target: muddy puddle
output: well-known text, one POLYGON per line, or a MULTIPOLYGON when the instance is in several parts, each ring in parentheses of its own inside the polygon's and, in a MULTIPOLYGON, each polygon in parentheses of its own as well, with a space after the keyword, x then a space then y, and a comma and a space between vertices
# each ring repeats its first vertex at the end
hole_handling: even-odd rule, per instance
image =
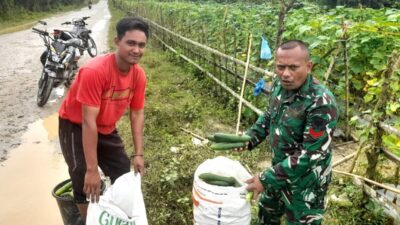
POLYGON ((8 159, 0 164, 0 178, 1 182, 0 189, 1 208, 0 213, 0 224, 4 225, 13 224, 27 224, 36 225, 51 224, 53 225, 62 224, 61 216, 56 201, 51 194, 53 188, 62 181, 68 179, 68 172, 58 142, 58 115, 55 114, 42 120, 41 119, 29 125, 27 131, 22 137, 22 144, 11 152, 8 159))

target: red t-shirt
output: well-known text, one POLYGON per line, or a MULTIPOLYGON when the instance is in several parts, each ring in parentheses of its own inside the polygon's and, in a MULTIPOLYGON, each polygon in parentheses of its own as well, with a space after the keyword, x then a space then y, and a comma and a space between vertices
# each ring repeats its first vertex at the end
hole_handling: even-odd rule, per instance
POLYGON ((96 120, 97 124, 98 132, 104 134, 109 134, 115 130, 115 123, 121 118, 128 106, 134 110, 144 109, 146 77, 143 69, 137 64, 132 66, 127 74, 121 73, 118 69, 115 60, 115 53, 95 57, 80 69, 78 74, 59 110, 59 117, 67 119, 74 123, 82 124, 82 104, 90 106, 99 107, 100 111, 96 120))

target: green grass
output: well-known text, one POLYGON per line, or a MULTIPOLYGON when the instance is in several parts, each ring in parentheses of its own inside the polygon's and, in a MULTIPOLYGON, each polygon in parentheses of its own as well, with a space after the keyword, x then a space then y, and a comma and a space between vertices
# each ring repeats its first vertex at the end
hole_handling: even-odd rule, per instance
MULTIPOLYGON (((83 7, 87 5, 86 1, 82 1, 80 4, 59 6, 48 11, 38 12, 32 12, 21 9, 16 9, 7 13, 7 15, 0 15, 0 35, 3 34, 10 33, 23 30, 28 29, 34 26, 37 22, 37 21, 57 14, 75 10, 83 7)), ((99 0, 94 0, 92 4, 96 4, 99 0)))
POLYGON ((31 28, 37 23, 37 21, 47 17, 61 13, 78 9, 85 5, 82 1, 82 4, 76 5, 72 5, 59 7, 47 12, 30 12, 21 10, 19 11, 9 12, 10 16, 0 18, 0 34, 10 33, 31 28), (19 16, 13 16, 17 14, 19 16))

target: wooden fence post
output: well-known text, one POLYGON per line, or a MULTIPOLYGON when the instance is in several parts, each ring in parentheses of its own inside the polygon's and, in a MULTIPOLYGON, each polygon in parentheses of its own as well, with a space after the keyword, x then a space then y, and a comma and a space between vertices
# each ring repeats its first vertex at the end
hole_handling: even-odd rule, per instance
POLYGON ((239 101, 238 112, 238 116, 236 130, 236 135, 240 134, 239 133, 240 121, 241 117, 242 105, 242 101, 245 87, 247 76, 248 70, 251 54, 252 36, 252 35, 250 32, 248 39, 248 44, 247 57, 245 70, 244 74, 243 79, 239 101))

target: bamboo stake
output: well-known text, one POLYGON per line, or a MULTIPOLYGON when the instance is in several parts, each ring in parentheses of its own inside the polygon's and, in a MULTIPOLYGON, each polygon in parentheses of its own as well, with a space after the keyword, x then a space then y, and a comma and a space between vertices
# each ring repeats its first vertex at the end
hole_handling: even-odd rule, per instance
MULTIPOLYGON (((177 52, 174 48, 170 46, 160 39, 156 34, 152 34, 153 36, 171 51, 178 55, 189 63, 191 64, 204 73, 208 76, 218 84, 220 85, 234 97, 240 100, 240 96, 235 91, 230 88, 225 84, 219 80, 214 75, 186 56, 177 52)), ((253 105, 253 104, 242 98, 243 104, 244 104, 248 107, 254 112, 258 115, 260 115, 264 112, 253 105)))
POLYGON ((224 53, 227 54, 227 51, 228 47, 227 49, 226 36, 226 21, 228 10, 228 5, 226 5, 225 8, 223 20, 223 22, 222 27, 223 25, 222 34, 222 41, 224 45, 224 53))
POLYGON ((334 144, 333 147, 336 147, 334 148, 343 146, 353 144, 356 142, 352 141, 346 141, 348 142, 337 143, 339 144, 334 144))
POLYGON ((344 49, 344 53, 345 73, 345 84, 346 88, 345 97, 345 134, 347 141, 349 138, 349 136, 351 132, 350 130, 349 119, 349 103, 350 93, 349 88, 350 90, 349 75, 349 68, 347 43, 348 39, 347 31, 348 29, 348 23, 342 19, 342 29, 343 33, 342 38, 342 44, 344 49))
POLYGON ((203 141, 207 140, 207 139, 203 137, 188 130, 183 128, 180 128, 180 129, 189 134, 203 141))
MULTIPOLYGON (((158 28, 165 31, 170 34, 177 37, 186 42, 188 42, 195 46, 202 48, 207 51, 209 52, 228 59, 229 60, 235 62, 239 65, 245 66, 247 64, 246 63, 231 56, 227 55, 207 46, 199 43, 187 38, 175 33, 168 29, 146 18, 143 17, 141 18, 158 28)), ((266 70, 255 66, 251 64, 248 67, 254 71, 264 74, 265 76, 274 77, 275 73, 266 70)))
MULTIPOLYGON (((356 164, 357 161, 360 155, 360 153, 367 147, 364 147, 363 148, 362 143, 358 148, 356 152, 355 158, 354 159, 349 169, 349 172, 352 173, 356 164)), ((370 144, 368 147, 371 147, 370 144)))
POLYGON ((342 174, 345 175, 354 177, 360 179, 377 186, 383 188, 387 190, 389 190, 395 193, 400 194, 400 190, 396 188, 391 187, 377 182, 369 179, 365 177, 364 177, 354 174, 346 172, 333 169, 332 171, 336 173, 342 174))
POLYGON ((345 124, 346 128, 345 131, 346 139, 348 139, 351 131, 350 132, 350 127, 348 122, 349 120, 349 97, 350 93, 349 88, 350 85, 349 80, 349 71, 348 64, 347 39, 345 39, 343 44, 345 53, 344 52, 345 70, 345 74, 346 90, 345 94, 346 98, 345 109, 345 124))
POLYGON ((381 149, 382 152, 387 158, 395 163, 396 163, 400 165, 400 157, 392 153, 386 149, 384 148, 381 149))
POLYGON ((349 160, 354 157, 357 153, 358 152, 355 152, 337 161, 332 164, 332 167, 335 167, 343 163, 344 162, 348 161, 349 160))
POLYGON ((332 71, 333 67, 335 63, 335 60, 336 56, 333 56, 331 59, 331 61, 327 71, 326 72, 324 76, 325 82, 324 80, 324 85, 327 85, 329 77, 332 71))
POLYGON ((241 92, 239 100, 238 115, 236 130, 236 135, 240 134, 239 133, 239 129, 241 116, 242 110, 242 101, 245 87, 247 76, 250 59, 251 53, 252 38, 252 34, 250 32, 248 39, 248 47, 246 64, 244 74, 242 85, 241 92))
POLYGON ((387 133, 395 135, 399 138, 400 138, 400 131, 397 129, 389 125, 382 122, 379 123, 379 124, 381 128, 385 130, 387 133))

